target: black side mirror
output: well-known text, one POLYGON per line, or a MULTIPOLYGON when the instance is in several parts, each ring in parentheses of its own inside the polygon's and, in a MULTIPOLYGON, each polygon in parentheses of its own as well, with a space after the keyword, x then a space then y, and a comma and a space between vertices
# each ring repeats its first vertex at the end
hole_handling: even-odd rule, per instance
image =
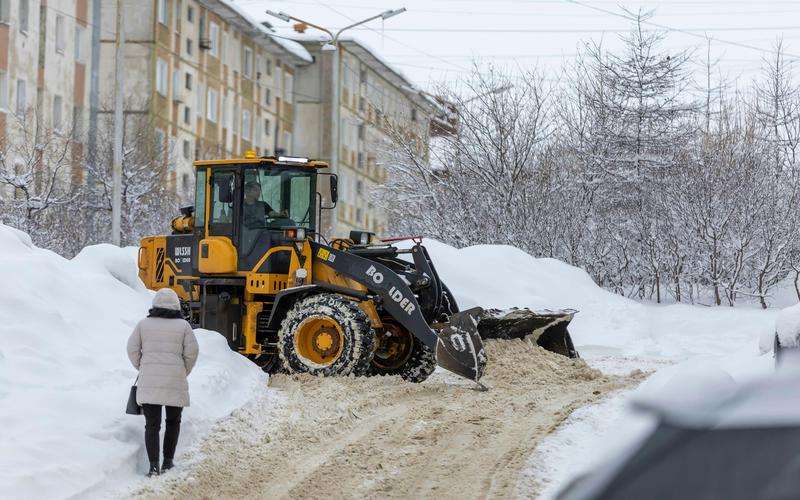
POLYGON ((335 174, 333 174, 330 179, 330 198, 332 205, 336 205, 338 198, 338 176, 335 174))
POLYGON ((219 190, 219 201, 222 203, 233 203, 233 192, 231 178, 232 177, 225 175, 216 178, 215 182, 219 190))

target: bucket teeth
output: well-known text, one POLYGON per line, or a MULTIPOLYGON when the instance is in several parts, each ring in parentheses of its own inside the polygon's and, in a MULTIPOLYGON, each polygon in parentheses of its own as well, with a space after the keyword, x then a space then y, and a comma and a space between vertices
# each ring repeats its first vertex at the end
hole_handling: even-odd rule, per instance
POLYGON ((453 314, 450 318, 449 323, 439 332, 436 350, 436 359, 438 365, 456 374, 471 380, 478 382, 483 375, 487 360, 482 341, 478 332, 478 324, 480 317, 484 312, 482 308, 478 307, 453 314))

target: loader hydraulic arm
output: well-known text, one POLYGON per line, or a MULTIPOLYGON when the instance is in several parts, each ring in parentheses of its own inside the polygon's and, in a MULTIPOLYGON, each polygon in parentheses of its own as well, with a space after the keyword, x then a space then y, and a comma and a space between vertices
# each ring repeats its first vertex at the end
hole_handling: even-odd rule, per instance
POLYGON ((381 264, 358 256, 348 252, 338 250, 315 242, 311 242, 314 258, 323 262, 334 270, 356 281, 381 298, 383 308, 404 327, 427 346, 432 349, 436 349, 437 335, 429 326, 413 293, 406 283, 395 273, 387 267, 381 264))
POLYGON ((479 383, 487 361, 482 342, 477 330, 478 319, 483 312, 482 308, 475 308, 450 315, 448 323, 444 324, 438 333, 428 324, 421 310, 419 302, 410 288, 399 275, 383 264, 367 259, 346 251, 342 251, 311 241, 313 258, 324 263, 335 271, 350 278, 363 285, 372 293, 377 295, 380 299, 379 305, 421 342, 435 353, 437 364, 454 373, 479 383))

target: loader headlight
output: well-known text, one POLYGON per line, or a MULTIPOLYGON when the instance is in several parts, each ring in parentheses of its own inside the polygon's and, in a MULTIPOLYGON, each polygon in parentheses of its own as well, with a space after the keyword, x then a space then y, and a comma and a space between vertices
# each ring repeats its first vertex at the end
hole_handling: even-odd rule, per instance
POLYGON ((301 280, 305 280, 308 276, 308 271, 304 268, 298 268, 295 272, 296 277, 301 280))
POLYGON ((288 228, 284 230, 284 234, 287 239, 294 240, 305 240, 306 236, 306 230, 303 228, 288 228))

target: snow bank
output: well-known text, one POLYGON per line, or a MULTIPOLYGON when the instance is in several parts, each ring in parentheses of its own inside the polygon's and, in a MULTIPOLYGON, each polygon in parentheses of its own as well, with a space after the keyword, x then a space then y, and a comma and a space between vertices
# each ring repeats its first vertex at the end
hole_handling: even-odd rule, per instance
POLYGON ((800 344, 800 303, 796 305, 783 309, 777 317, 775 325, 776 330, 780 344, 784 347, 798 347, 800 344))
POLYGON ((775 312, 756 309, 707 308, 679 304, 660 306, 646 305, 609 292, 597 286, 585 271, 554 259, 534 257, 514 247, 499 245, 480 245, 458 249, 431 239, 425 239, 424 243, 444 281, 453 292, 461 308, 476 306, 490 307, 573 308, 580 311, 568 328, 581 354, 596 355, 641 356, 682 361, 695 356, 709 355, 734 359, 757 355, 759 338, 763 335, 771 335, 775 312))
MULTIPOLYGON (((128 392, 137 375, 126 356, 125 343, 136 322, 147 314, 151 295, 137 278, 136 249, 121 249, 107 244, 87 248, 70 261, 51 252, 34 247, 27 235, 0 223, 0 341, 0 441, 4 446, 0 458, 0 498, 65 498, 102 485, 108 476, 122 481, 138 476, 147 467, 143 446, 143 418, 124 414, 128 392)), ((201 350, 198 364, 189 379, 193 405, 186 410, 178 452, 211 427, 212 423, 243 404, 265 385, 265 375, 246 359, 232 352, 216 332, 196 331, 201 350)))

